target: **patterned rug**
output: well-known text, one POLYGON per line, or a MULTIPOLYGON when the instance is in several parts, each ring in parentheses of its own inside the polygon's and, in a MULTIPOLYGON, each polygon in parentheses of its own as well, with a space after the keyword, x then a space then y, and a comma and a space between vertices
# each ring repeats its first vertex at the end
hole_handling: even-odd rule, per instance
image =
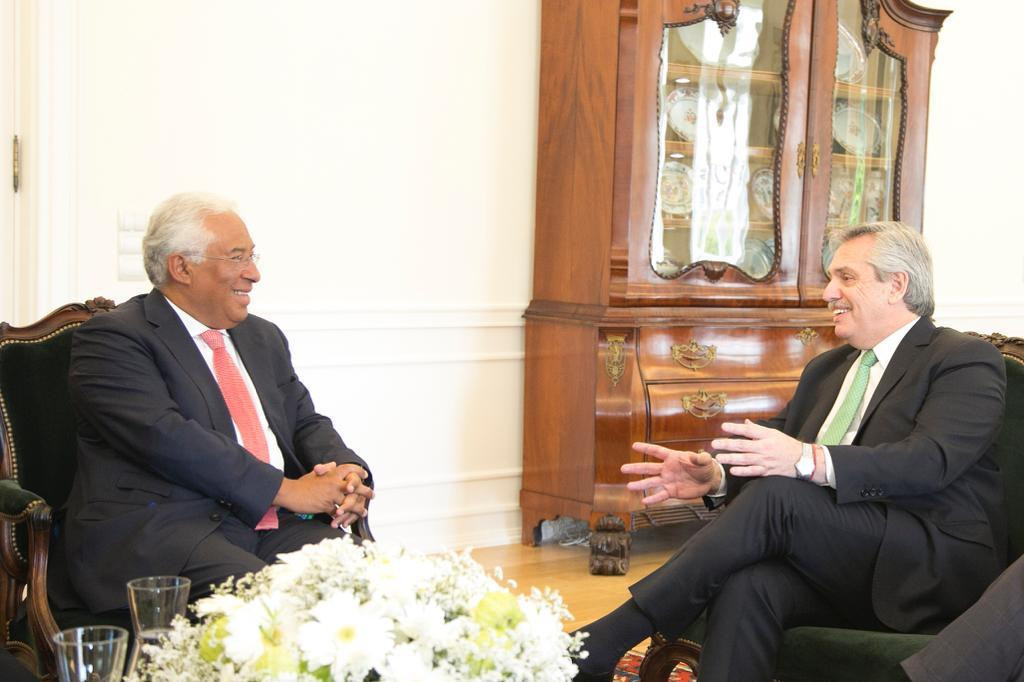
MULTIPOLYGON (((616 669, 616 673, 614 677, 614 682, 636 682, 639 680, 638 673, 640 664, 642 660, 642 654, 632 651, 630 651, 621 659, 616 669)), ((670 677, 670 682, 690 682, 690 672, 681 666, 677 666, 670 677)))

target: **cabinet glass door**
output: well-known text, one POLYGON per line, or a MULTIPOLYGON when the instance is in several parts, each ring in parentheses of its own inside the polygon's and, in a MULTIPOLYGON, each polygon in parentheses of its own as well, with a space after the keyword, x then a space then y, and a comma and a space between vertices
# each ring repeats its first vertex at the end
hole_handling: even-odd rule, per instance
MULTIPOLYGON (((892 219, 896 174, 901 146, 900 134, 903 111, 903 61, 883 51, 881 46, 866 50, 863 35, 864 24, 860 0, 839 0, 835 76, 833 95, 831 167, 827 221, 827 228, 892 219)), ((824 253, 826 267, 831 254, 824 253)))
POLYGON ((735 267, 752 280, 767 280, 776 268, 780 243, 775 195, 778 191, 776 149, 784 131, 779 130, 783 91, 783 37, 787 3, 764 0, 744 0, 736 24, 723 34, 714 20, 663 28, 660 62, 658 104, 659 165, 650 254, 651 267, 662 278, 676 278, 702 262, 724 263, 735 267))

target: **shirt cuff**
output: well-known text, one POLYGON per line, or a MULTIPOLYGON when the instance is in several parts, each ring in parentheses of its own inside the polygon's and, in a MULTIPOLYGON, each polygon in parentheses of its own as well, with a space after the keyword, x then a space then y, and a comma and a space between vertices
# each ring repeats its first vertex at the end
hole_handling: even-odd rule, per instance
POLYGON ((724 497, 727 493, 728 483, 724 468, 716 459, 715 463, 719 470, 720 474, 720 484, 717 490, 708 493, 707 497, 715 498, 724 497))
POLYGON ((821 445, 824 455, 826 474, 826 481, 825 485, 834 489, 836 488, 835 473, 831 456, 828 447, 821 445))

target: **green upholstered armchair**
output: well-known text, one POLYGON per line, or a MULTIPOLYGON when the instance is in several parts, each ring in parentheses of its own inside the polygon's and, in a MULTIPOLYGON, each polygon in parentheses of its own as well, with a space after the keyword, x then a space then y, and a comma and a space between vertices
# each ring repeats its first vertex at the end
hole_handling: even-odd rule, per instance
MULTIPOLYGON (((932 636, 807 626, 786 630, 774 677, 781 682, 874 682, 907 681, 899 662, 920 650, 931 640, 932 636)), ((999 462, 1004 476, 1005 496, 1009 526, 1009 557, 1011 562, 1024 552, 1024 339, 1006 337, 1000 334, 986 336, 974 334, 993 343, 1004 355, 1007 373, 1006 413, 997 446, 999 462)), ((639 673, 642 682, 664 682, 678 663, 685 663, 699 678, 699 661, 705 626, 703 616, 680 638, 670 642, 656 633, 642 661, 639 673)))

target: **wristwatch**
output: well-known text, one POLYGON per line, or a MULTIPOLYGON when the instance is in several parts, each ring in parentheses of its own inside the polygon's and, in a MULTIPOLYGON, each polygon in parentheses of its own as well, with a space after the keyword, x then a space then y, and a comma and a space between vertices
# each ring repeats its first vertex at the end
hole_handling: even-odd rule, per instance
POLYGON ((810 480, 815 470, 814 445, 809 443, 804 443, 802 446, 802 452, 801 456, 795 465, 796 473, 796 478, 803 480, 810 480))

